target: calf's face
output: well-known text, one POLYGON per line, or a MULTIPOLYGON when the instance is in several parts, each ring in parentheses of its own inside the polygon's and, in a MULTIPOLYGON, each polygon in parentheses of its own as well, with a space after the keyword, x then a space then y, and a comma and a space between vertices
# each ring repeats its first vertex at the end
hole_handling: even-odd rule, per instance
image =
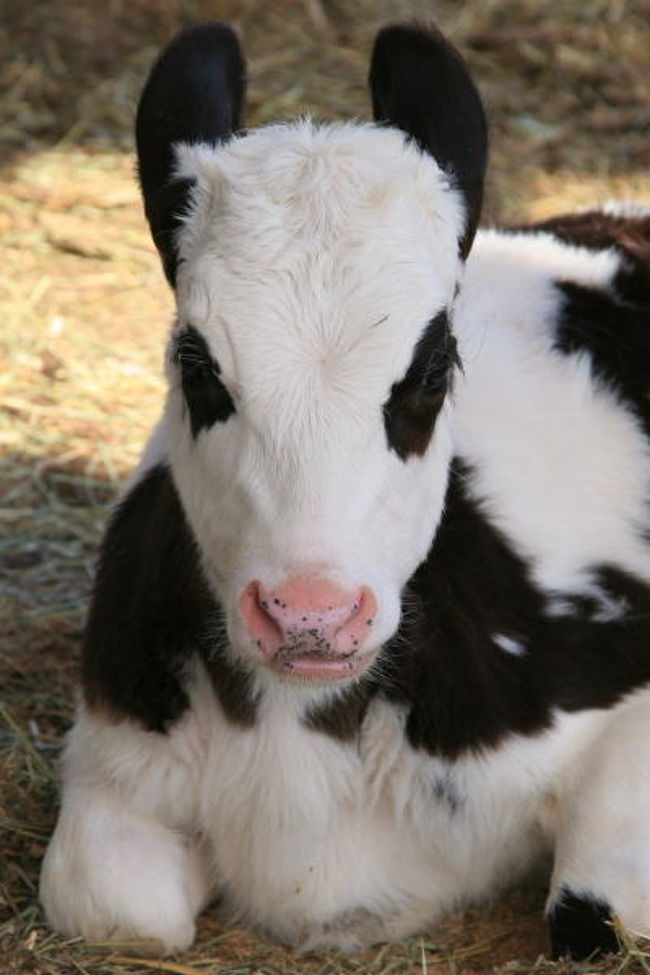
POLYGON ((478 217, 485 152, 485 129, 480 102, 459 58, 438 35, 413 28, 390 28, 378 36, 371 73, 376 118, 391 125, 315 126, 307 121, 236 136, 243 90, 243 64, 234 34, 219 24, 181 34, 155 66, 140 104, 138 127, 140 174, 148 217, 178 302, 168 358, 169 390, 164 423, 170 466, 209 581, 223 606, 232 653, 261 673, 319 683, 348 680, 363 672, 399 623, 401 589, 427 552, 441 512, 451 451, 447 393, 456 357, 450 322, 451 305, 478 217), (449 95, 457 86, 453 124, 447 119, 449 95), (468 126, 455 150, 448 131, 468 126))

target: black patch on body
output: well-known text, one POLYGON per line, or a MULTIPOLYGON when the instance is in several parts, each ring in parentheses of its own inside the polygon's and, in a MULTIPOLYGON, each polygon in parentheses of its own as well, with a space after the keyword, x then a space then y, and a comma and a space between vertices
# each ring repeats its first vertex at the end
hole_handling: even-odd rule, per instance
POLYGON ((619 952, 620 948, 612 922, 611 910, 605 902, 585 894, 577 894, 563 887, 559 900, 549 913, 548 918, 553 956, 557 959, 568 956, 574 959, 593 959, 606 954, 619 952))
POLYGON ((327 704, 322 706, 312 706, 306 713, 303 719, 303 724, 311 730, 323 733, 342 742, 353 742, 357 737, 371 698, 376 690, 369 682, 361 682, 346 689, 327 704))
POLYGON ((380 31, 375 41, 370 68, 370 83, 375 120, 402 129, 447 172, 463 196, 467 212, 466 229, 458 248, 463 259, 469 253, 481 212, 484 180, 487 163, 487 123, 479 94, 460 55, 434 26, 391 25, 380 31))
POLYGON ((457 463, 452 473, 444 516, 430 553, 405 588, 403 619, 396 637, 381 651, 381 695, 407 706, 406 733, 412 746, 452 760, 467 752, 496 746, 511 734, 532 735, 551 725, 554 708, 570 711, 611 706, 634 689, 650 682, 650 588, 611 565, 594 567, 593 577, 608 598, 625 603, 626 611, 619 619, 547 615, 547 596, 534 587, 528 566, 469 496, 464 483, 471 475, 457 463), (527 651, 520 656, 507 653, 493 641, 494 634, 515 634, 527 651))
POLYGON ((598 251, 612 248, 620 257, 620 266, 606 287, 588 287, 569 281, 559 281, 557 285, 562 297, 562 306, 555 338, 555 349, 567 355, 585 353, 590 356, 596 376, 607 384, 631 407, 642 423, 646 434, 650 435, 650 283, 650 214, 616 214, 595 210, 555 217, 540 223, 517 229, 521 232, 548 232, 564 243, 598 251))
POLYGON ((613 247, 633 263, 639 262, 641 266, 645 265, 646 281, 649 270, 648 264, 650 257, 650 208, 647 213, 614 213, 601 210, 593 210, 555 216, 544 221, 518 228, 526 232, 544 231, 551 234, 560 240, 570 244, 598 251, 613 247))
POLYGON ((460 796, 451 770, 449 768, 447 771, 435 777, 432 784, 432 793, 437 802, 445 806, 450 814, 453 815, 458 811, 462 804, 462 800, 460 796))
POLYGON ((173 237, 186 210, 191 184, 186 181, 174 179, 175 158, 173 148, 178 143, 216 143, 226 140, 239 128, 245 89, 245 63, 234 31, 227 24, 207 23, 190 28, 176 36, 164 50, 153 66, 139 103, 136 124, 138 168, 146 215, 169 282, 174 286, 178 260, 173 237))
POLYGON ((385 676, 384 692, 388 698, 409 705, 406 732, 412 745, 451 759, 468 750, 496 744, 508 733, 534 733, 550 723, 549 706, 531 666, 531 658, 508 655, 492 642, 494 633, 512 632, 525 633, 529 641, 543 619, 543 600, 530 583, 526 567, 463 492, 463 473, 458 469, 452 472, 443 521, 427 558, 408 583, 403 618, 396 638, 382 652, 385 676))
POLYGON ((217 361, 211 356, 206 340, 196 328, 188 325, 176 338, 173 354, 173 361, 177 363, 181 372, 181 385, 185 401, 189 414, 192 434, 195 439, 202 429, 209 429, 217 422, 225 422, 236 410, 231 396, 220 378, 221 370, 217 361))
POLYGON ((555 348, 567 355, 585 353, 589 355, 596 376, 615 391, 632 409, 642 423, 646 435, 650 436, 650 302, 639 303, 619 294, 615 287, 610 290, 590 288, 568 282, 556 285, 563 298, 556 331, 555 348))
POLYGON ((404 377, 392 386, 389 397, 383 407, 384 423, 389 447, 403 460, 414 454, 420 456, 425 452, 432 436, 437 416, 442 406, 448 387, 452 366, 460 364, 456 349, 456 342, 449 329, 447 312, 441 311, 426 327, 415 348, 412 360, 404 377))
POLYGON ((188 662, 197 654, 205 661, 226 716, 236 723, 249 726, 255 719, 255 703, 251 697, 247 677, 223 655, 218 635, 218 608, 200 568, 195 540, 188 526, 168 468, 157 465, 135 486, 114 512, 105 535, 91 607, 84 638, 82 671, 84 695, 90 708, 104 710, 114 719, 133 718, 150 731, 165 732, 184 712, 189 704, 184 678, 188 662))

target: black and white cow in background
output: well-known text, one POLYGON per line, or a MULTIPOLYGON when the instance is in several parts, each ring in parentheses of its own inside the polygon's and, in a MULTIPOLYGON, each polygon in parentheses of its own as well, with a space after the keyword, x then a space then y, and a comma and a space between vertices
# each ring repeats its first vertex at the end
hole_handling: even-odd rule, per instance
POLYGON ((459 56, 433 28, 390 26, 376 38, 370 77, 376 124, 316 125, 307 120, 239 134, 245 66, 233 31, 216 23, 189 30, 172 42, 152 71, 137 114, 139 169, 147 216, 178 304, 167 359, 169 391, 163 415, 106 535, 84 646, 82 703, 65 752, 62 812, 43 867, 41 894, 50 923, 67 934, 96 938, 158 938, 168 950, 190 945, 197 913, 217 895, 235 918, 295 947, 352 949, 423 930, 447 911, 498 891, 552 853, 548 915, 556 954, 615 949, 611 914, 632 930, 650 935, 650 403, 649 210, 606 209, 516 231, 477 231, 486 158, 486 126, 480 99, 459 56))

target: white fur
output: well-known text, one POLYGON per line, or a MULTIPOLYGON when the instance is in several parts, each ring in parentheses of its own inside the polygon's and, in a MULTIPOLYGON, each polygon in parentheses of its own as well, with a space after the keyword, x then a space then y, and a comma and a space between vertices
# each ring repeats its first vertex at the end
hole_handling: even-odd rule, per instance
POLYGON ((551 906, 565 885, 575 892, 584 892, 609 904, 624 926, 634 933, 650 936, 650 757, 650 709, 647 693, 632 698, 622 707, 616 709, 602 731, 593 741, 569 782, 564 784, 555 857, 555 866, 549 899, 551 906))
MULTIPOLYGON (((592 857, 603 851, 603 830, 614 824, 614 837, 635 818, 630 789, 640 791, 637 801, 649 803, 645 743, 633 767, 619 760, 628 726, 641 737, 650 722, 650 694, 638 695, 616 712, 588 711, 573 715, 556 714, 553 728, 534 737, 514 737, 497 749, 449 763, 412 750, 405 739, 402 714, 391 705, 374 701, 364 723, 360 749, 303 728, 291 694, 268 696, 258 723, 244 731, 227 722, 209 688, 208 677, 196 668, 191 713, 165 738, 125 725, 118 729, 83 711, 67 745, 66 799, 44 869, 42 896, 51 921, 70 936, 158 938, 167 948, 185 947, 192 938, 192 918, 213 886, 224 891, 235 916, 294 946, 354 949, 373 941, 403 936, 430 924, 451 908, 484 897, 524 874, 560 839, 556 884, 583 882, 583 864, 588 888, 592 857), (593 762, 613 728, 612 769, 618 762, 617 783, 625 786, 610 812, 610 772, 593 776, 593 762), (434 783, 442 779, 455 791, 455 809, 434 800, 434 783)), ((633 864, 617 875, 618 847, 612 843, 612 854, 595 874, 598 889, 640 929, 648 931, 649 915, 624 889, 633 864)), ((648 881, 642 866, 635 874, 637 886, 648 881)))
POLYGON ((494 642, 505 652, 514 656, 525 656, 527 652, 525 645, 521 642, 505 634, 494 634, 492 638, 494 642))

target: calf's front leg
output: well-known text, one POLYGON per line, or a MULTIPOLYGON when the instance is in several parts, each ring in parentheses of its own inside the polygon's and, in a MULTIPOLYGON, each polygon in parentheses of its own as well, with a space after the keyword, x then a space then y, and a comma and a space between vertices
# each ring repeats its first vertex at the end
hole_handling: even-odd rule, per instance
POLYGON ((555 955, 583 958, 618 950, 618 943, 612 922, 614 917, 631 932, 650 937, 650 698, 647 694, 618 707, 604 730, 584 755, 579 765, 569 771, 560 806, 555 865, 547 911, 555 955))
POLYGON ((166 950, 187 948, 194 939, 194 918, 209 897, 210 883, 207 860, 191 834, 172 821, 179 812, 172 793, 185 785, 186 792, 176 793, 186 799, 188 784, 180 757, 165 753, 165 736, 144 732, 125 723, 112 728, 85 714, 72 732, 65 757, 64 794, 59 819, 42 867, 40 896, 51 926, 69 936, 80 936, 92 940, 157 939, 166 950), (114 738, 110 767, 103 761, 114 738))

